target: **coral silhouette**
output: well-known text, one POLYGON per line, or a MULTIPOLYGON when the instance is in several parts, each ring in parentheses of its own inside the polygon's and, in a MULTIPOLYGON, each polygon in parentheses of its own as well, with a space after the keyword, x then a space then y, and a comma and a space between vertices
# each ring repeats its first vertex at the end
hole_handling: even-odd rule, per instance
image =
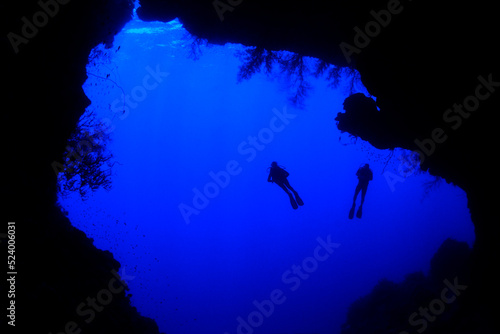
POLYGON ((111 140, 109 134, 104 131, 101 123, 96 123, 93 113, 83 117, 81 121, 69 139, 67 144, 68 154, 64 162, 63 170, 58 174, 60 191, 63 196, 73 192, 78 191, 82 199, 87 199, 89 194, 101 188, 109 191, 111 187, 111 169, 116 162, 113 162, 113 156, 111 152, 106 149, 106 144, 111 140))

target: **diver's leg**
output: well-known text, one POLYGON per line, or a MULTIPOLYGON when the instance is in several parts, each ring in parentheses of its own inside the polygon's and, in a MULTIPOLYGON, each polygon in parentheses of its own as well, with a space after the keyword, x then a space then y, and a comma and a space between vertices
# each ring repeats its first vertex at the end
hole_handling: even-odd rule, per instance
POLYGON ((283 182, 274 182, 279 186, 289 195, 291 195, 290 191, 287 188, 283 182))
POLYGON ((353 204, 355 204, 356 199, 362 187, 361 188, 361 184, 362 183, 358 182, 357 186, 356 186, 354 195, 353 200, 353 204))
POLYGON ((364 202, 366 193, 367 191, 368 183, 365 183, 361 188, 361 202, 360 206, 362 206, 364 202))
POLYGON ((368 182, 363 182, 362 186, 360 187, 361 189, 361 203, 356 214, 357 218, 361 218, 362 216, 362 209, 365 198, 366 193, 368 184, 368 182))
POLYGON ((352 206, 349 212, 349 219, 351 219, 355 216, 354 215, 356 204, 356 199, 359 192, 361 188, 359 184, 359 182, 357 186, 356 186, 354 195, 353 200, 352 206))
POLYGON ((283 183, 284 183, 285 186, 289 189, 295 194, 296 192, 291 186, 288 180, 286 178, 283 183))
POLYGON ((289 197, 290 202, 294 210, 298 208, 298 205, 292 194, 287 188, 284 183, 285 182, 281 182, 277 183, 287 194, 289 197))
POLYGON ((284 182, 284 183, 293 193, 295 197, 295 202, 296 200, 297 204, 301 206, 305 204, 304 203, 302 199, 300 197, 296 190, 294 190, 293 186, 292 188, 288 180, 286 179, 284 182))
POLYGON ((354 195, 353 200, 352 206, 349 212, 349 219, 351 219, 353 218, 356 205, 356 199, 358 194, 361 189, 361 185, 359 181, 356 187, 354 195))

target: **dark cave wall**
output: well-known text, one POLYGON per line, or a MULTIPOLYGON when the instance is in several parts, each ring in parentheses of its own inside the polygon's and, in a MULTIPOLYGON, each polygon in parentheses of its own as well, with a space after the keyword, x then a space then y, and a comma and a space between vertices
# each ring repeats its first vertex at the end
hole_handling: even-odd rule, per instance
MULTIPOLYGON (((98 250, 82 232, 74 228, 56 205, 56 175, 51 166, 53 160, 62 161, 65 150, 66 141, 89 102, 81 87, 87 77, 85 68, 90 50, 101 42, 111 46, 114 36, 131 17, 133 6, 127 1, 106 0, 76 1, 61 0, 60 1, 13 1, 1 3, 2 17, 1 21, 3 66, 1 79, 4 83, 2 91, 2 123, 6 129, 5 138, 4 179, 2 190, 4 201, 2 227, 9 221, 16 222, 16 317, 16 327, 6 326, 8 330, 18 333, 34 332, 39 333, 159 333, 157 326, 153 320, 143 317, 131 306, 127 291, 115 275, 122 273, 120 265, 109 252, 98 250), (110 281, 112 290, 110 303, 94 310, 88 303, 88 298, 106 297, 110 291, 110 281)), ((2 306, 6 307, 7 297, 2 297, 2 306)), ((2 279, 2 293, 4 289, 6 279, 2 279)))
MULTIPOLYGON (((363 83, 377 99, 378 111, 354 97, 355 107, 338 116, 339 128, 369 141, 378 148, 397 147, 417 149, 414 140, 428 138, 435 128, 441 127, 449 137, 425 158, 423 168, 460 186, 467 192, 472 218, 476 227, 477 241, 473 253, 471 286, 477 287, 471 299, 475 304, 484 305, 498 298, 490 288, 496 284, 492 263, 498 263, 497 234, 493 212, 495 197, 488 194, 493 173, 484 169, 492 166, 496 129, 495 116, 499 106, 499 92, 492 93, 455 131, 443 122, 443 112, 475 92, 479 75, 500 81, 497 41, 498 28, 496 11, 492 3, 484 1, 470 3, 418 1, 401 1, 402 11, 392 15, 391 22, 347 61, 339 46, 342 41, 354 45, 354 27, 364 28, 367 22, 373 21, 372 10, 388 9, 389 1, 371 1, 307 2, 220 0, 219 6, 229 5, 220 20, 211 0, 142 0, 138 14, 145 20, 170 20, 177 17, 192 34, 219 44, 230 42, 262 47, 272 50, 287 50, 319 58, 339 66, 351 66, 360 72, 363 83)), ((72 228, 55 204, 56 178, 50 163, 63 158, 66 141, 88 103, 81 87, 86 78, 85 67, 90 49, 102 42, 109 44, 131 15, 130 2, 117 0, 59 1, 58 11, 15 53, 7 37, 10 32, 22 34, 23 16, 29 21, 41 10, 38 1, 2 2, 2 53, 5 65, 1 77, 4 82, 2 124, 6 124, 6 168, 2 191, 7 195, 5 220, 17 221, 18 266, 23 275, 18 278, 18 324, 41 332, 62 331, 65 324, 73 319, 83 322, 74 309, 86 298, 94 295, 109 283, 113 270, 119 271, 119 265, 109 253, 97 250, 82 233, 72 228)), ((156 325, 147 319, 140 317, 122 291, 91 325, 86 332, 157 333, 156 325)))
POLYGON ((373 289, 371 293, 356 300, 349 308, 345 323, 342 327, 341 334, 376 333, 384 334, 389 333, 407 334, 420 333, 438 334, 443 333, 492 333, 481 320, 481 307, 473 307, 469 299, 471 290, 470 275, 470 267, 471 251, 467 243, 446 239, 431 260, 430 272, 427 276, 420 272, 411 273, 406 275, 404 280, 397 283, 382 279, 373 289))

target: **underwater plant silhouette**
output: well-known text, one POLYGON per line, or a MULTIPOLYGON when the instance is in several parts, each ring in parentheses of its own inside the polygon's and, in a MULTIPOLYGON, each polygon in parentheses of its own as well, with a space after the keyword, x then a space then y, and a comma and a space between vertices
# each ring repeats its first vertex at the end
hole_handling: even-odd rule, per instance
POLYGON ((263 70, 263 73, 270 77, 276 67, 278 68, 279 74, 287 77, 290 83, 291 95, 288 100, 295 106, 303 106, 304 101, 308 96, 312 87, 310 83, 307 79, 307 75, 312 75, 317 78, 324 75, 332 88, 337 88, 342 79, 346 80, 349 94, 353 94, 356 90, 356 85, 359 81, 359 73, 352 68, 342 67, 338 67, 322 60, 306 61, 306 56, 292 52, 276 51, 267 50, 261 47, 248 47, 243 51, 239 51, 235 54, 242 62, 237 75, 237 82, 250 79, 254 74, 259 73, 263 70))
POLYGON ((112 161, 113 156, 111 152, 107 150, 106 145, 110 140, 109 133, 106 133, 100 123, 96 123, 95 117, 92 113, 84 116, 68 141, 67 146, 68 150, 73 151, 65 160, 63 170, 58 174, 59 182, 59 190, 63 196, 73 192, 78 192, 83 200, 87 199, 90 192, 94 192, 100 188, 107 190, 111 190, 111 169, 116 162, 112 161))

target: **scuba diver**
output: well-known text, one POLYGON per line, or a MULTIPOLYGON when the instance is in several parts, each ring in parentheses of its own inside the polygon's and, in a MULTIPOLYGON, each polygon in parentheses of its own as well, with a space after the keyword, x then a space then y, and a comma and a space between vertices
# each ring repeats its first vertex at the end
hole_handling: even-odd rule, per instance
POLYGON ((370 168, 369 169, 369 164, 365 164, 364 166, 360 167, 356 173, 359 181, 355 189, 354 197, 352 206, 349 213, 349 219, 353 219, 355 208, 357 196, 361 190, 361 203, 356 214, 356 218, 361 218, 362 214, 362 208, 364 201, 369 181, 373 180, 373 174, 370 168))
POLYGON ((290 202, 293 208, 297 209, 299 204, 301 206, 305 204, 299 196, 297 192, 292 188, 287 179, 289 173, 278 165, 274 160, 268 170, 270 169, 269 175, 267 181, 276 183, 279 186, 286 192, 290 199, 290 202), (294 197, 291 192, 295 195, 295 199, 294 197))

